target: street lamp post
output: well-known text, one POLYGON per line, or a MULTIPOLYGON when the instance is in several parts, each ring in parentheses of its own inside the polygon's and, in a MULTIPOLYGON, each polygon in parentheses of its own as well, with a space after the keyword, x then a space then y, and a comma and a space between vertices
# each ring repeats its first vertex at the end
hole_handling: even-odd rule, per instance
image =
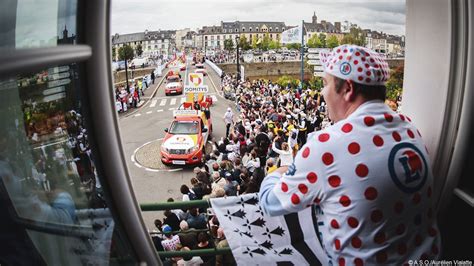
POLYGON ((236 51, 237 55, 236 53, 237 59, 236 57, 237 63, 237 80, 240 81, 240 67, 239 60, 240 62, 239 50, 240 38, 238 35, 236 38, 236 49, 237 47, 236 51))

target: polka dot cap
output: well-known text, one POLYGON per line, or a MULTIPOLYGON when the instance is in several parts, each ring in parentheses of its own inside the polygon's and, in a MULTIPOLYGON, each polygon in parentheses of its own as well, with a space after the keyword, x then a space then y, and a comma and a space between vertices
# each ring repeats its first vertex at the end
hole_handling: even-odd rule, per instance
POLYGON ((320 52, 320 59, 325 72, 345 80, 351 80, 358 83, 368 85, 384 85, 389 78, 389 67, 382 55, 366 48, 354 45, 342 45, 333 49, 332 51, 320 52))

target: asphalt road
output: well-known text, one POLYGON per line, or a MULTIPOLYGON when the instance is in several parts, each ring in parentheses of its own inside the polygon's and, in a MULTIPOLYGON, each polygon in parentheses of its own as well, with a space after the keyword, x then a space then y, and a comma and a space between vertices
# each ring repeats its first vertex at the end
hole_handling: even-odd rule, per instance
MULTIPOLYGON (((161 164, 160 159, 160 141, 165 135, 164 129, 170 126, 173 112, 182 102, 185 95, 165 96, 164 90, 165 84, 160 76, 157 82, 161 82, 154 97, 150 99, 138 110, 131 115, 120 118, 119 122, 121 138, 128 167, 136 197, 139 203, 147 203, 165 201, 170 197, 180 201, 182 196, 179 190, 182 184, 190 185, 190 179, 194 176, 192 167, 183 168, 179 167, 168 167, 161 164), (147 167, 149 162, 154 162, 153 167, 147 167)), ((211 115, 214 130, 213 137, 219 139, 226 134, 223 119, 224 114, 228 106, 234 107, 234 104, 219 95, 220 87, 220 79, 210 67, 205 65, 208 75, 204 77, 204 85, 209 85, 209 94, 213 97, 214 103, 211 109, 211 115)), ((142 212, 143 216, 148 229, 154 229, 153 223, 154 219, 163 217, 162 212, 142 212)), ((186 81, 185 74, 194 70, 194 66, 188 61, 186 71, 181 71, 182 79, 186 81)))

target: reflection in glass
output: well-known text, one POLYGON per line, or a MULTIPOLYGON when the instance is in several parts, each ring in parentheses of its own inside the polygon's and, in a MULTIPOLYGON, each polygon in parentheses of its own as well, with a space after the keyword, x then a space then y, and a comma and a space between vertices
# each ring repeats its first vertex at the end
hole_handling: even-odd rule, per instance
MULTIPOLYGON (((38 260, 49 265, 108 265, 111 256, 122 260, 131 257, 127 250, 113 250, 111 255, 112 239, 118 238, 115 223, 104 199, 104 193, 100 183, 85 119, 82 110, 81 86, 77 64, 70 65, 53 67, 37 73, 0 81, 0 169, 0 183, 1 209, 9 212, 2 224, 8 219, 8 226, 20 232, 19 228, 24 228, 23 232, 24 238, 11 236, 10 243, 21 242, 20 246, 27 246, 34 254, 24 260, 31 264, 37 264, 38 260)), ((0 250, 0 263, 11 264, 20 264, 25 263, 16 251, 9 255, 0 250)), ((1 241, 8 239, 8 227, 0 229, 1 241)))
POLYGON ((29 1, 20 0, 14 1, 9 0, 0 2, 0 47, 9 47, 18 49, 25 48, 50 47, 67 44, 77 44, 77 12, 78 0, 72 0, 29 1))

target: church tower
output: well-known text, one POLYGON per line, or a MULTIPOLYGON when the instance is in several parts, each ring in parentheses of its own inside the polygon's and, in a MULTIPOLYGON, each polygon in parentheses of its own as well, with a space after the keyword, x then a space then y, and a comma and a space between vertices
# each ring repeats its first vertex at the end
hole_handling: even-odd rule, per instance
POLYGON ((317 17, 315 13, 315 11, 312 17, 312 24, 315 24, 313 25, 317 24, 317 17))

